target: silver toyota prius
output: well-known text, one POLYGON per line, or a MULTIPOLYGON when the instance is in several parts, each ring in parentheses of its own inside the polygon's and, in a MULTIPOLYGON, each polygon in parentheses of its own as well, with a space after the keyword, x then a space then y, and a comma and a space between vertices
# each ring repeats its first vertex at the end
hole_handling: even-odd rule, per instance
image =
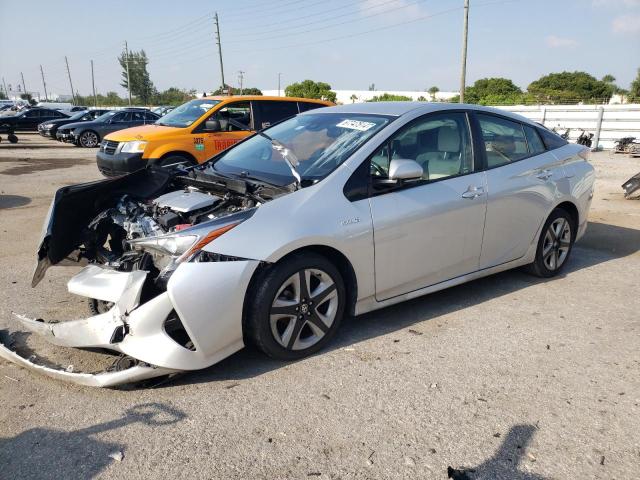
POLYGON ((76 321, 38 320, 16 314, 22 328, 40 334, 57 346, 106 348, 120 355, 108 372, 79 372, 64 366, 55 368, 21 356, 9 331, 3 331, 0 348, 1 357, 48 375, 86 385, 109 386, 211 366, 250 343, 276 359, 292 360, 317 352, 332 339, 345 315, 357 315, 518 266, 544 278, 554 276, 566 266, 574 243, 585 233, 595 178, 586 147, 571 144, 537 123, 501 110, 469 105, 400 102, 343 105, 307 111, 259 132, 197 167, 148 168, 119 178, 61 188, 55 196, 46 219, 33 280, 34 287, 52 265, 84 265, 68 283, 69 292, 87 297, 91 315, 76 321))

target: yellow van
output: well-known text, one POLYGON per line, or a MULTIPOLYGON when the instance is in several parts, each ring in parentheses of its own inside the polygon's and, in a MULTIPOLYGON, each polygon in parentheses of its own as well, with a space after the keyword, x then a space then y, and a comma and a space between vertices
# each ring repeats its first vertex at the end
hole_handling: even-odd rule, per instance
POLYGON ((308 110, 334 105, 328 101, 289 97, 247 96, 211 96, 189 101, 162 117, 154 124, 124 129, 105 136, 97 154, 97 164, 100 171, 106 176, 116 176, 132 172, 150 164, 159 165, 167 165, 179 163, 194 164, 203 162, 255 132, 282 120, 308 110))

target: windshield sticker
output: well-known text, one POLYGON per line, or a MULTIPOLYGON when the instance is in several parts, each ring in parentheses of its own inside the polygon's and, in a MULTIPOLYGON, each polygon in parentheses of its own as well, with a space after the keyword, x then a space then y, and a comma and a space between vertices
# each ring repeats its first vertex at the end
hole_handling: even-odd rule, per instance
POLYGON ((335 126, 349 129, 361 131, 366 131, 375 126, 375 123, 353 120, 344 120, 335 126))

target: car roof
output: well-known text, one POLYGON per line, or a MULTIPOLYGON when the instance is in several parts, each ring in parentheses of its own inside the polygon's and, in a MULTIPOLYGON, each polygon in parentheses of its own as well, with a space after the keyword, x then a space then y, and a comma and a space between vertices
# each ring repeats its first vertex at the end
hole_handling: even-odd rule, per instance
POLYGON ((275 101, 299 101, 309 103, 314 103, 326 106, 333 105, 332 103, 324 100, 296 97, 263 96, 261 95, 235 95, 227 96, 221 95, 223 96, 210 96, 202 97, 202 99, 211 100, 227 101, 234 100, 252 100, 275 101))
POLYGON ((433 112, 464 109, 474 111, 491 113, 511 118, 517 121, 533 125, 537 125, 535 122, 523 116, 501 109, 472 104, 468 104, 437 102, 415 102, 405 101, 395 102, 368 102, 347 104, 311 110, 303 113, 305 115, 320 113, 341 113, 364 114, 374 114, 394 116, 398 117, 413 112, 420 114, 425 114, 433 112))

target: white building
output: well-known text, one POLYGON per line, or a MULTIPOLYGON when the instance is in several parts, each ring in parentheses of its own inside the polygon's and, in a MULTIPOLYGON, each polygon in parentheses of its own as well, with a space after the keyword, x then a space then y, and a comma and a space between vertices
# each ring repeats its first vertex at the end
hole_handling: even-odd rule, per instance
MULTIPOLYGON (((407 91, 377 90, 373 91, 367 90, 341 90, 331 89, 337 94, 337 103, 345 104, 350 103, 361 103, 372 99, 373 97, 382 95, 386 93, 393 95, 406 96, 417 102, 421 97, 427 101, 432 101, 431 94, 425 91, 407 91)), ((459 94, 456 92, 441 92, 436 92, 435 101, 446 101, 459 94)), ((278 96, 278 90, 262 90, 264 96, 278 96)), ((284 97, 284 89, 282 89, 279 94, 284 97)))

